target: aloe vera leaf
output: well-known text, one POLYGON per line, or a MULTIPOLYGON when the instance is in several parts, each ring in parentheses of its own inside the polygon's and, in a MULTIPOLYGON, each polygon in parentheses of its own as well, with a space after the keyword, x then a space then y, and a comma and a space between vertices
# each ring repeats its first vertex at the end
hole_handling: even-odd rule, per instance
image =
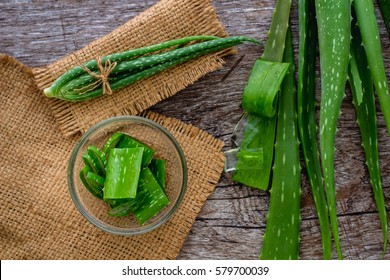
POLYGON ((139 182, 138 191, 143 194, 143 203, 138 206, 133 212, 137 220, 141 224, 143 224, 156 215, 169 203, 169 200, 160 186, 152 173, 149 168, 144 168, 141 172, 139 182))
POLYGON ((103 200, 122 199, 132 198, 136 197, 138 182, 140 174, 142 159, 144 148, 115 148, 110 150, 107 162, 106 175, 106 179, 104 185, 104 193, 103 200))
POLYGON ((152 159, 154 154, 155 154, 155 150, 150 147, 146 144, 133 137, 129 136, 131 135, 123 134, 119 142, 117 143, 116 148, 134 148, 141 147, 143 148, 142 163, 142 167, 144 167, 148 166, 152 159))
POLYGON ((268 189, 272 165, 274 145, 274 138, 276 117, 271 118, 259 117, 254 115, 248 114, 247 117, 243 139, 239 149, 246 150, 254 149, 262 151, 262 164, 258 164, 252 168, 248 168, 240 162, 240 158, 237 162, 237 165, 242 167, 236 168, 233 174, 232 180, 246 185, 247 186, 264 190, 268 189))
MULTIPOLYGON (((193 41, 213 40, 219 37, 203 35, 199 36, 191 36, 172 40, 161 43, 139 48, 113 54, 108 55, 102 57, 102 63, 104 63, 108 60, 112 62, 116 62, 124 60, 128 60, 139 56, 170 48, 176 46, 189 43, 193 41)), ((56 95, 61 87, 66 83, 80 75, 85 73, 85 70, 81 66, 76 66, 68 71, 62 75, 48 88, 44 90, 44 94, 56 95)), ((97 62, 95 59, 87 62, 82 65, 91 70, 97 70, 97 62)))
POLYGON ((290 63, 289 71, 282 85, 279 101, 275 150, 275 156, 273 170, 272 186, 270 192, 270 203, 263 243, 260 258, 263 259, 277 259, 282 260, 299 258, 300 224, 301 219, 300 214, 300 201, 301 197, 300 174, 300 160, 296 104, 296 94, 294 76, 294 61, 291 32, 288 32, 286 38, 285 61, 290 63))
POLYGON ((104 198, 103 197, 103 193, 101 188, 96 189, 90 184, 90 180, 87 179, 87 175, 91 173, 91 170, 86 164, 81 170, 79 173, 80 179, 85 187, 91 194, 100 199, 104 198))
POLYGON ((382 15, 382 17, 386 27, 388 35, 390 36, 390 1, 388 0, 379 0, 377 1, 382 15))
MULTIPOLYGON (((351 58, 349 63, 348 78, 349 82, 351 85, 352 88, 353 86, 355 100, 354 101, 358 107, 362 102, 363 100, 363 92, 362 81, 360 78, 359 70, 356 59, 352 57, 354 53, 351 49, 351 58)), ((368 66, 364 69, 368 69, 368 66)), ((371 80, 371 75, 370 78, 371 80)))
POLYGON ((116 147, 117 144, 121 139, 123 135, 123 133, 121 132, 116 132, 107 140, 102 149, 102 152, 105 153, 106 157, 107 157, 110 150, 116 147))
POLYGON ((153 158, 149 166, 149 168, 152 173, 156 179, 163 190, 165 190, 166 174, 166 160, 153 158))
POLYGON ((361 36, 356 21, 352 21, 351 59, 349 65, 356 64, 358 71, 352 71, 351 66, 349 70, 349 82, 351 86, 352 95, 357 117, 357 122, 360 128, 362 140, 362 145, 365 151, 366 161, 370 177, 370 182, 372 186, 375 200, 377 207, 382 228, 383 242, 383 254, 385 253, 387 245, 388 235, 387 215, 382 187, 381 177, 379 165, 378 144, 378 137, 376 113, 375 99, 372 80, 370 72, 366 71, 368 64, 365 49, 362 45, 361 36), (361 104, 358 104, 357 97, 357 92, 363 92, 363 98, 361 104), (355 79, 362 82, 356 83, 355 79))
MULTIPOLYGON (((265 190, 269 187, 269 181, 272 165, 273 158, 276 123, 276 116, 271 117, 261 116, 255 116, 249 113, 246 125, 247 128, 243 138, 243 143, 240 148, 263 149, 263 167, 261 172, 255 173, 251 172, 248 174, 245 170, 239 173, 236 170, 232 180, 245 184, 249 186, 265 190), (256 132, 252 132, 252 127, 256 127, 256 132)), ((286 35, 289 23, 289 19, 291 4, 291 0, 278 0, 275 7, 269 32, 268 37, 261 60, 272 62, 282 62, 284 52, 286 35)), ((258 76, 259 73, 251 71, 248 81, 256 81, 250 76, 258 76)), ((277 93, 274 100, 268 104, 275 105, 277 93)), ((265 91, 260 89, 260 93, 265 91)), ((258 59, 255 63, 259 63, 258 59)), ((247 101, 243 100, 244 104, 247 101)))
POLYGON ((348 69, 350 44, 350 36, 351 4, 350 0, 315 0, 318 30, 320 61, 321 87, 320 130, 320 147, 324 181, 327 195, 328 207, 333 236, 339 260, 343 258, 340 245, 336 205, 335 174, 334 160, 335 148, 335 141, 338 117, 341 110, 341 104, 345 94, 345 87, 348 69))
POLYGON ((281 84, 285 76, 289 66, 287 63, 278 63, 270 62, 259 59, 257 59, 251 71, 251 73, 243 93, 242 104, 243 109, 248 113, 264 117, 273 118, 276 112, 277 97, 281 84))
POLYGON ((99 150, 96 146, 88 146, 86 151, 82 157, 82 159, 87 166, 96 174, 102 177, 105 177, 106 173, 106 161, 105 154, 99 150))
POLYGON ((378 98, 381 110, 386 124, 388 134, 390 137, 390 97, 388 83, 385 70, 382 53, 379 31, 373 3, 372 0, 354 0, 353 2, 362 39, 362 42, 365 49, 369 68, 378 98))
POLYGON ((317 28, 315 17, 315 9, 314 2, 309 0, 299 0, 299 49, 298 72, 297 97, 298 119, 299 129, 302 148, 306 165, 306 169, 312 192, 316 208, 319 221, 322 240, 323 255, 323 259, 331 259, 332 256, 331 231, 327 204, 320 162, 317 138, 317 131, 315 111, 315 75, 316 47, 318 43, 317 28))
POLYGON ((271 24, 263 54, 261 59, 268 61, 282 62, 284 53, 286 36, 289 23, 291 4, 292 0, 277 0, 273 15, 271 24))
POLYGON ((154 65, 163 63, 171 61, 179 58, 188 56, 190 54, 212 50, 218 47, 229 46, 238 44, 246 41, 254 43, 260 43, 256 40, 248 37, 240 36, 232 36, 224 38, 220 38, 191 45, 165 52, 148 56, 141 57, 137 59, 126 61, 121 62, 115 67, 111 73, 115 74, 126 71, 131 71, 136 69, 149 67, 154 65))

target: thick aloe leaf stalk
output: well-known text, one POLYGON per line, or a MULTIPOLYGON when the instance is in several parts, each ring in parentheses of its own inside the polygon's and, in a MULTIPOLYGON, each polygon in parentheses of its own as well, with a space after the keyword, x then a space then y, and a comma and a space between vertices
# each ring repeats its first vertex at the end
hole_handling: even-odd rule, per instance
POLYGON ((385 120, 388 133, 390 136, 390 97, 388 84, 386 76, 382 54, 381 45, 377 21, 372 0, 354 0, 353 3, 355 10, 364 48, 366 53, 368 65, 379 101, 381 110, 385 120))
POLYGON ((317 131, 315 111, 315 74, 316 48, 318 43, 317 30, 317 26, 315 18, 315 7, 313 1, 305 0, 299 0, 299 50, 298 73, 298 96, 297 100, 299 131, 306 167, 308 177, 311 187, 319 221, 322 239, 323 255, 323 259, 330 259, 332 255, 331 233, 328 210, 319 156, 317 137, 317 131))
POLYGON ((300 200, 301 196, 300 181, 300 160, 296 105, 296 96, 294 76, 294 63, 291 32, 288 32, 286 42, 285 56, 284 60, 290 64, 289 71, 283 82, 279 100, 279 106, 277 120, 277 127, 275 149, 275 156, 273 168, 273 174, 270 203, 267 219, 266 229, 260 259, 298 259, 299 255, 300 211, 300 200))
POLYGON ((328 206, 333 235, 339 259, 342 259, 342 255, 339 236, 336 206, 335 173, 334 161, 335 147, 335 140, 338 117, 340 113, 342 100, 345 95, 345 87, 348 69, 350 44, 350 38, 351 4, 350 0, 315 0, 318 30, 320 59, 321 87, 320 130, 320 146, 324 180, 327 194, 328 206))
POLYGON ((382 228, 383 242, 383 253, 385 253, 387 245, 388 234, 387 217, 383 192, 382 187, 380 170, 379 166, 378 145, 378 136, 376 114, 375 99, 372 80, 370 72, 366 71, 368 64, 365 50, 362 44, 360 32, 355 19, 352 23, 351 58, 349 72, 348 76, 353 98, 353 103, 356 109, 357 121, 360 128, 362 140, 362 145, 365 151, 366 161, 370 177, 370 182, 372 186, 375 200, 377 207, 382 228), (361 93, 361 102, 358 100, 361 93))

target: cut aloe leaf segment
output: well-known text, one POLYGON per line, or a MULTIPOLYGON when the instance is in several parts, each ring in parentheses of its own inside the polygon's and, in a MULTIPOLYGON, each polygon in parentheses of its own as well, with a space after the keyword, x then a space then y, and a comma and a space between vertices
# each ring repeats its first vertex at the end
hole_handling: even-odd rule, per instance
POLYGON ((154 150, 146 144, 142 142, 137 139, 126 134, 123 134, 116 146, 116 148, 134 148, 141 147, 144 149, 142 159, 142 167, 144 167, 148 166, 152 159, 154 154, 155 154, 155 150, 154 150))
POLYGON ((143 148, 115 148, 110 151, 107 163, 107 172, 104 187, 104 199, 118 199, 135 198, 136 196, 138 183, 142 160, 143 148))

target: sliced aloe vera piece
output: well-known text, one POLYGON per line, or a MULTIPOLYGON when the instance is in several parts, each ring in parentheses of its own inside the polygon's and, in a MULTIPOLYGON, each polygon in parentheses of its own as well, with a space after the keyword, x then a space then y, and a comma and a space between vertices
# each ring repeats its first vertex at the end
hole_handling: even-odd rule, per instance
POLYGON ((86 165, 90 168, 92 172, 102 177, 105 177, 106 172, 105 168, 106 162, 105 154, 96 147, 91 145, 92 146, 88 146, 87 150, 84 154, 82 158, 82 159, 86 165))
POLYGON ((166 173, 166 161, 162 159, 159 159, 153 158, 149 166, 149 168, 152 173, 163 190, 165 189, 166 173))
POLYGON ((111 205, 112 209, 108 211, 108 215, 116 217, 121 217, 126 216, 133 212, 143 204, 145 199, 145 189, 143 188, 139 188, 138 184, 137 190, 137 194, 135 198, 127 199, 119 199, 109 200, 105 201, 107 202, 111 205))
POLYGON ((104 186, 105 178, 102 177, 92 172, 88 172, 86 176, 87 183, 88 181, 90 185, 91 186, 97 190, 102 191, 102 190, 104 186))
POLYGON ((108 211, 108 215, 115 217, 121 217, 129 215, 133 210, 134 208, 134 204, 136 200, 135 197, 133 200, 124 202, 113 208, 108 211))
POLYGON ((139 181, 138 190, 143 197, 143 203, 138 207, 133 212, 137 220, 141 224, 143 224, 160 212, 169 202, 167 197, 152 173, 149 168, 144 168, 141 172, 139 181))
POLYGON ((102 150, 105 154, 107 157, 109 152, 109 151, 114 148, 115 148, 117 144, 121 139, 124 134, 121 132, 115 132, 107 141, 104 146, 102 150))
MULTIPOLYGON (((96 197, 100 199, 104 198, 103 197, 103 192, 101 188, 97 188, 96 185, 91 184, 90 174, 94 174, 95 173, 92 173, 90 168, 86 165, 82 168, 82 169, 79 174, 81 180, 83 184, 90 193, 96 197), (88 179, 88 175, 89 173, 89 177, 88 179)), ((98 175, 95 174, 97 177, 98 175)))
POLYGON ((116 217, 121 217, 129 215, 131 213, 137 209, 143 202, 143 198, 144 196, 138 192, 136 198, 123 200, 115 200, 115 206, 111 209, 108 211, 108 215, 116 217))
POLYGON ((107 168, 106 179, 104 185, 104 200, 120 199, 135 198, 136 196, 141 167, 143 151, 143 148, 115 148, 110 150, 107 162, 107 168))
POLYGON ((143 156, 142 161, 142 167, 144 167, 148 166, 152 159, 154 154, 155 154, 155 150, 154 150, 150 147, 144 143, 135 138, 132 137, 126 134, 123 134, 119 142, 117 143, 116 148, 135 148, 140 147, 144 148, 143 156))

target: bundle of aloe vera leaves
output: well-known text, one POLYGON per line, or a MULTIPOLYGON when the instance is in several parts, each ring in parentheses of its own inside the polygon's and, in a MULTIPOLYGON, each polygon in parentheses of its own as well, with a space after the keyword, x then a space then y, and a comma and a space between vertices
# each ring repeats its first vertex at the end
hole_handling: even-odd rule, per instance
MULTIPOLYGON (((343 259, 343 252, 340 244, 336 206, 335 157, 335 139, 342 101, 347 92, 351 92, 366 159, 366 164, 382 230, 383 255, 386 251, 388 236, 387 216, 382 188, 378 148, 378 136, 376 102, 378 102, 390 136, 390 97, 382 53, 380 37, 374 3, 369 0, 314 0, 298 0, 299 28, 298 49, 294 52, 289 22, 292 1, 277 0, 268 36, 262 56, 256 60, 243 93, 242 104, 245 113, 234 133, 237 148, 226 153, 226 166, 233 171, 232 180, 260 190, 270 190, 270 203, 260 256, 261 259, 299 259, 300 235, 301 168, 300 147, 302 151, 303 158, 318 217, 322 239, 323 259, 333 259, 332 243, 339 259, 343 259), (320 81, 320 115, 318 124, 316 119, 315 98, 316 79, 320 81), (294 69, 294 53, 298 53, 298 68, 294 69), (320 67, 319 76, 316 76, 316 62, 318 58, 320 67)), ((390 20, 389 1, 377 1, 387 28, 390 20)))
POLYGON ((111 94, 115 91, 119 90, 139 81, 155 75, 175 66, 211 53, 219 52, 245 42, 249 42, 258 44, 259 42, 252 38, 241 36, 233 36, 221 38, 215 36, 199 35, 197 36, 191 36, 175 39, 152 45, 106 55, 86 62, 70 69, 57 78, 50 86, 44 89, 44 94, 48 97, 73 102, 87 101, 101 96, 105 94, 111 94))

